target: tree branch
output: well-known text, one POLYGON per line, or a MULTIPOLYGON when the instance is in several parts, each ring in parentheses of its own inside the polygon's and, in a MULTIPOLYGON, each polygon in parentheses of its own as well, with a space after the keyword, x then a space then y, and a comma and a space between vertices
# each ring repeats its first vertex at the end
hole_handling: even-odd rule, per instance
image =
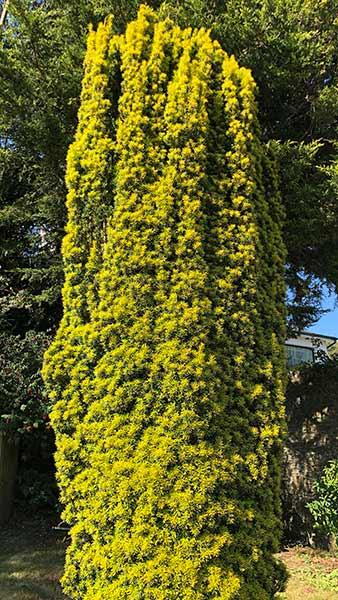
POLYGON ((3 27, 5 23, 6 17, 7 12, 9 4, 9 0, 5 0, 4 3, 2 11, 0 18, 0 27, 3 27))

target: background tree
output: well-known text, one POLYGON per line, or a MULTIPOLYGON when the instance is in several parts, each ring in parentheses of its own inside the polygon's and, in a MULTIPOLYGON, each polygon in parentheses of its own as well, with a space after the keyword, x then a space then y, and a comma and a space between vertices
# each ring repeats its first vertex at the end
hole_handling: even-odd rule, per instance
POLYGON ((64 224, 63 198, 65 193, 64 166, 65 144, 70 143, 72 126, 76 113, 76 100, 72 103, 69 92, 69 81, 76 80, 76 74, 68 72, 71 62, 59 55, 58 68, 55 60, 63 45, 56 35, 51 17, 39 9, 38 4, 13 2, 0 35, 1 76, 0 125, 0 334, 1 346, 0 355, 1 369, 0 430, 20 439, 20 455, 18 477, 20 486, 16 500, 22 500, 25 508, 32 503, 39 506, 56 505, 56 495, 52 454, 54 450, 54 438, 48 418, 49 407, 40 374, 43 353, 50 340, 61 315, 60 287, 62 282, 62 270, 59 257, 64 224))

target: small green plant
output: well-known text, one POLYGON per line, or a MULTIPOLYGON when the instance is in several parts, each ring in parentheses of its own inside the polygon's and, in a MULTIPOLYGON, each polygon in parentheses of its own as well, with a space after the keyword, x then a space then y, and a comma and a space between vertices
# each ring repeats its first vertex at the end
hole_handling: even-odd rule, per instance
POLYGON ((338 537, 338 458, 329 462, 324 469, 321 477, 314 485, 315 490, 317 495, 316 499, 309 503, 308 507, 314 519, 314 525, 317 530, 328 536, 331 545, 336 546, 338 537))

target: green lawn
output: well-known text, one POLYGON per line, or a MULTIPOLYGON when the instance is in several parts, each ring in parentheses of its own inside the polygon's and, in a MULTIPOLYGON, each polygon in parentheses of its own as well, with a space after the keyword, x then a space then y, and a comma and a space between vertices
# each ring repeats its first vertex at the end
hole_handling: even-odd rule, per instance
MULTIPOLYGON (((24 520, 17 517, 10 525, 2 529, 0 533, 0 600, 65 600, 58 583, 62 570, 65 549, 66 545, 62 533, 53 531, 51 527, 52 523, 39 520, 24 520)), ((279 555, 289 569, 290 577, 287 593, 279 595, 279 600, 338 600, 338 557, 332 557, 326 553, 312 550, 308 548, 294 548, 283 552, 279 555)))

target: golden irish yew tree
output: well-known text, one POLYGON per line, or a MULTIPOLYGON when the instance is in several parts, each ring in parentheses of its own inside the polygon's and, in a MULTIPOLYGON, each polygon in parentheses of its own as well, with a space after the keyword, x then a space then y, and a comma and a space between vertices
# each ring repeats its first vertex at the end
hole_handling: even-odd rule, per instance
POLYGON ((57 443, 56 462, 65 518, 72 528, 63 584, 66 594, 75 600, 270 600, 283 585, 284 572, 273 556, 279 540, 279 465, 283 420, 284 365, 284 302, 282 219, 274 161, 260 141, 255 106, 255 85, 250 73, 227 55, 205 30, 180 29, 168 20, 162 21, 148 8, 143 6, 123 36, 114 36, 110 20, 89 33, 78 130, 68 156, 68 225, 63 247, 65 269, 64 316, 58 333, 45 358, 44 377, 54 402, 52 417, 57 443))

